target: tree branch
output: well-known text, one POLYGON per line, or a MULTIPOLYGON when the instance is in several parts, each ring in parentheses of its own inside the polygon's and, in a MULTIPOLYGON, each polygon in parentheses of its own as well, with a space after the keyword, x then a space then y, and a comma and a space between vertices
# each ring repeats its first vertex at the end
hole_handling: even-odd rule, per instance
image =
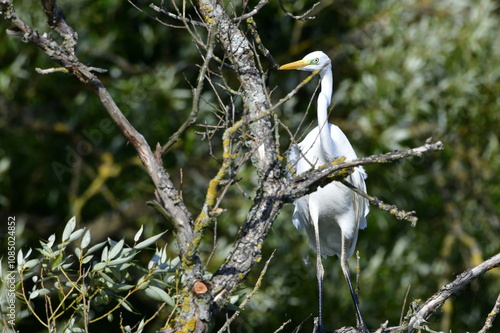
POLYGON ((212 292, 214 303, 214 310, 218 311, 227 301, 235 287, 239 285, 260 258, 260 247, 284 202, 280 200, 275 200, 275 193, 281 190, 283 179, 280 165, 277 161, 276 145, 271 134, 273 129, 270 120, 269 104, 262 75, 257 67, 251 45, 245 35, 237 27, 218 2, 206 0, 199 0, 200 12, 207 24, 217 24, 217 38, 233 66, 241 84, 243 102, 247 119, 254 119, 247 123, 251 139, 249 143, 253 156, 252 161, 260 176, 260 187, 254 200, 254 204, 249 213, 231 253, 212 278, 213 287, 212 292))
POLYGON ((497 298, 494 306, 492 310, 488 315, 484 325, 480 331, 477 332, 479 333, 486 333, 492 326, 494 320, 500 311, 500 293, 497 298))
POLYGON ((303 14, 299 16, 295 16, 284 7, 283 0, 279 0, 280 7, 285 14, 290 17, 296 20, 305 21, 312 20, 316 18, 313 16, 308 17, 308 16, 314 9, 314 8, 320 4, 320 2, 315 3, 312 7, 303 14))
POLYGON ((248 12, 241 16, 233 19, 233 22, 236 23, 246 19, 250 18, 258 13, 259 10, 267 4, 270 2, 267 0, 260 0, 258 4, 256 5, 252 11, 248 12))
POLYGON ((195 122, 199 112, 200 97, 202 92, 203 86, 205 80, 205 76, 207 72, 209 64, 213 57, 213 53, 214 43, 215 37, 213 31, 215 29, 210 29, 208 37, 207 50, 204 61, 201 67, 198 75, 196 88, 193 89, 193 100, 191 112, 188 118, 179 128, 169 139, 167 143, 161 148, 161 152, 159 154, 162 156, 177 142, 182 134, 195 122))
POLYGON ((412 227, 415 227, 418 220, 417 216, 414 215, 415 211, 406 212, 406 211, 398 209, 398 207, 394 205, 389 205, 380 200, 376 197, 374 197, 360 190, 345 180, 341 180, 341 183, 356 193, 367 199, 370 203, 370 204, 375 206, 384 211, 388 212, 393 215, 400 220, 406 220, 412 223, 412 227))
MULTIPOLYGON (((76 33, 72 33, 72 29, 64 20, 62 12, 54 0, 43 1, 44 8, 49 20, 49 24, 64 37, 65 41, 60 45, 50 38, 48 34, 40 34, 16 16, 14 7, 11 0, 0 2, 0 11, 6 20, 15 27, 8 30, 11 35, 22 37, 24 42, 30 42, 38 47, 53 60, 76 77, 84 84, 92 89, 96 94, 109 115, 126 139, 132 144, 156 187, 156 193, 168 214, 176 227, 177 240, 180 248, 181 255, 186 254, 194 236, 192 228, 193 219, 180 197, 179 193, 171 181, 168 174, 155 156, 143 135, 136 130, 120 110, 103 84, 92 72, 93 68, 82 64, 73 52, 76 46, 76 33), (71 43, 67 40, 74 40, 75 46, 71 43)), ((190 258, 190 262, 199 262, 198 257, 190 258)), ((194 275, 203 276, 199 268, 194 275)))
POLYGON ((41 2, 45 13, 48 19, 47 23, 49 27, 55 30, 64 40, 62 47, 70 54, 74 54, 75 48, 77 44, 78 36, 76 32, 68 25, 65 19, 62 9, 58 7, 55 0, 42 0, 41 2))
POLYGON ((424 145, 414 148, 401 151, 396 151, 384 154, 369 156, 345 162, 345 158, 341 157, 316 169, 308 171, 296 176, 292 179, 287 180, 286 186, 287 192, 285 201, 292 202, 296 199, 315 191, 318 186, 325 185, 325 181, 329 182, 335 180, 341 180, 353 171, 347 170, 359 166, 393 162, 405 158, 414 156, 419 157, 428 152, 440 151, 444 149, 444 145, 440 141, 432 143, 428 140, 424 145), (334 179, 339 177, 341 179, 334 179))
POLYGON ((418 329, 436 310, 442 306, 445 301, 455 293, 475 279, 477 278, 486 272, 496 267, 500 267, 500 253, 499 253, 473 268, 469 269, 457 276, 457 278, 452 282, 442 287, 439 291, 429 298, 421 308, 412 317, 409 322, 408 331, 410 333, 418 329))

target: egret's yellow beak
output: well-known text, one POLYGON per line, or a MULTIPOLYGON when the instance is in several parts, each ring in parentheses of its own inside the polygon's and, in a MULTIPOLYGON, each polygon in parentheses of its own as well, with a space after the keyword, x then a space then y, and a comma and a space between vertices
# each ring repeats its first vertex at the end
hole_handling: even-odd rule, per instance
POLYGON ((310 64, 309 62, 303 60, 299 60, 294 62, 293 62, 283 65, 279 67, 279 70, 288 70, 299 69, 304 67, 310 64))

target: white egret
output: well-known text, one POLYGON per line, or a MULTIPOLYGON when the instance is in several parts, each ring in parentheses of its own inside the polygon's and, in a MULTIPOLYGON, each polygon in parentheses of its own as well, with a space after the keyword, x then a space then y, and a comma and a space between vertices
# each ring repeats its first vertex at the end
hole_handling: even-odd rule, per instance
MULTIPOLYGON (((319 288, 319 330, 322 331, 322 284, 324 273, 321 257, 336 255, 340 258, 341 267, 355 306, 357 323, 358 328, 368 332, 360 311, 357 296, 354 292, 350 278, 348 263, 348 258, 352 256, 357 242, 358 230, 366 227, 366 216, 369 210, 369 203, 365 198, 355 193, 340 182, 334 181, 324 187, 320 187, 314 192, 294 201, 295 209, 292 219, 294 224, 298 229, 305 228, 311 248, 316 249, 317 259, 317 276, 319 288)), ((317 108, 318 126, 312 130, 298 146, 294 145, 289 155, 289 162, 295 170, 299 174, 332 161, 336 158, 343 156, 349 161, 357 158, 353 148, 344 133, 335 125, 328 123, 328 108, 331 102, 333 83, 331 62, 328 56, 319 50, 307 55, 301 60, 283 65, 278 69, 285 70, 320 71, 321 89, 317 102, 317 108)), ((359 189, 366 192, 366 187, 364 179, 368 177, 361 166, 355 168, 353 173, 346 180, 359 189)))

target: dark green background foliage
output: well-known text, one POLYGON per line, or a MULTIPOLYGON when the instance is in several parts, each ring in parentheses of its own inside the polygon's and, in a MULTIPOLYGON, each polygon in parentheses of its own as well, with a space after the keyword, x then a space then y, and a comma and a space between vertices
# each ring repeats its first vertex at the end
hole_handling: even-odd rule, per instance
MULTIPOLYGON (((313 50, 321 49, 332 57, 336 89, 331 120, 342 128, 361 157, 420 145, 430 136, 446 145, 443 152, 392 164, 366 167, 368 193, 406 210, 416 210, 419 220, 416 228, 374 208, 368 218, 368 228, 359 235, 361 306, 367 325, 373 329, 388 318, 390 325, 398 324, 408 287, 408 300, 429 298, 441 285, 500 250, 500 180, 499 127, 500 25, 498 3, 490 0, 440 1, 324 1, 315 9, 316 20, 298 22, 282 13, 276 0, 267 5, 254 17, 263 42, 279 64, 298 59, 313 50)), ((78 215, 79 227, 89 226, 95 240, 131 238, 144 223, 146 237, 172 227, 144 202, 153 198, 153 187, 134 152, 108 118, 95 95, 66 73, 39 75, 34 69, 56 66, 41 51, 5 34, 6 24, 2 20, 0 46, 0 202, 2 214, 15 216, 25 228, 17 244, 26 249, 61 229, 70 216, 78 215)), ((99 75, 128 119, 152 144, 165 143, 190 113, 191 93, 202 58, 186 30, 163 26, 123 1, 60 1, 68 21, 79 34, 78 55, 85 64, 108 69, 108 73, 99 75)), ((297 232, 291 223, 292 205, 288 205, 275 223, 264 248, 264 259, 277 249, 260 291, 231 327, 234 332, 275 331, 285 320, 292 319, 286 330, 290 331, 311 314, 315 316, 317 303, 314 255, 303 234, 297 232)), ((209 142, 204 134, 218 123, 217 99, 207 86, 196 123, 164 158, 164 163, 194 215, 202 207, 208 182, 219 167, 221 131, 216 131, 209 142)), ((433 328, 458 332, 479 330, 500 289, 500 271, 496 269, 472 284, 446 304, 433 328)), ((227 210, 207 236, 203 248, 206 260, 212 251, 215 230, 219 244, 207 269, 215 271, 228 251, 251 203, 234 187, 222 205, 227 210)), ((354 309, 336 257, 325 260, 325 328, 355 325, 354 309)), ((278 112, 281 121, 295 132, 316 86, 312 82, 278 112)), ((304 77, 303 73, 269 71, 269 87, 275 101, 287 94, 304 77)), ((48 31, 40 4, 16 2, 17 15, 43 32, 48 31)), ((240 187, 252 195, 256 179, 250 164, 240 170, 240 187)), ((304 0, 284 2, 292 13, 304 13, 314 2, 304 0)), ((18 324, 24 331, 41 332, 33 319, 18 324)), ((262 266, 256 270, 240 293, 250 292, 262 266)), ((175 239, 170 231, 163 238, 175 257, 175 239)), ((281 131, 283 154, 287 149, 289 133, 281 131)), ((237 90, 236 79, 227 71, 227 81, 237 90)), ((314 102, 305 122, 315 121, 314 102)), ((135 307, 153 311, 137 298, 135 307)), ((142 0, 138 5, 146 10, 149 3, 142 0)), ((308 319, 305 330, 310 331, 312 319, 308 319)), ((263 67, 271 67, 262 56, 263 67)), ((181 23, 165 18, 170 25, 181 23)), ((240 3, 233 5, 241 15, 240 3)), ((189 4, 187 11, 197 17, 189 4)))

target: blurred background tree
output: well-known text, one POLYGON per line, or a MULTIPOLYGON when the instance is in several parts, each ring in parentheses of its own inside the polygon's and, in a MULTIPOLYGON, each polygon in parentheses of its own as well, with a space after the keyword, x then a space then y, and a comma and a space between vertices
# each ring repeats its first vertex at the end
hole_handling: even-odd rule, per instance
MULTIPOLYGON (((297 59, 314 50, 323 50, 332 57, 336 89, 330 121, 343 129, 360 156, 420 145, 430 136, 445 143, 445 152, 417 159, 405 160, 395 165, 368 166, 368 192, 405 210, 415 210, 420 220, 415 229, 372 207, 367 228, 359 234, 361 306, 368 327, 375 327, 387 319, 394 325, 399 322, 407 292, 406 309, 413 298, 427 298, 457 274, 500 251, 500 179, 499 128, 500 23, 496 0, 434 1, 322 1, 312 13, 316 19, 302 22, 284 15, 278 2, 270 2, 254 18, 263 43, 280 64, 297 59)), ((70 216, 77 215, 80 226, 90 226, 95 239, 130 237, 144 224, 146 237, 173 228, 144 203, 152 198, 154 188, 133 150, 111 124, 95 96, 72 77, 64 74, 38 75, 33 68, 54 67, 53 63, 37 49, 4 35, 0 40, 0 199, 2 215, 17 215, 23 233, 17 244, 27 249, 61 228, 70 216)), ((100 76, 124 113, 150 143, 165 142, 188 116, 192 90, 202 59, 188 32, 163 25, 123 1, 61 2, 67 20, 79 34, 78 54, 82 62, 109 70, 100 76)), ((291 318, 293 328, 305 320, 304 329, 310 331, 317 304, 314 256, 303 234, 293 229, 290 204, 275 222, 264 249, 264 259, 277 249, 260 291, 234 323, 232 330, 244 332, 272 331, 291 318)), ((208 183, 216 171, 220 137, 206 138, 219 120, 211 105, 217 97, 207 89, 196 125, 191 127, 163 160, 191 211, 200 211, 208 183)), ((446 331, 479 331, 500 290, 500 271, 496 268, 446 303, 434 329, 446 331)), ((214 248, 209 239, 217 236, 218 246, 206 270, 216 269, 224 258, 252 202, 235 191, 227 196, 224 208, 228 210, 218 221, 202 246, 206 260, 214 248)), ((355 324, 353 307, 336 258, 325 260, 325 328, 355 324)), ((279 116, 287 126, 302 133, 307 126, 298 127, 315 87, 311 83, 281 109, 279 116)), ((270 72, 269 86, 274 101, 286 95, 304 77, 297 73, 270 72)), ((41 31, 47 31, 45 17, 38 3, 16 4, 18 15, 41 31)), ((314 5, 312 1, 301 0, 282 3, 291 12, 299 15, 314 5)), ((254 189, 253 168, 243 167, 241 188, 251 194, 254 189)), ((250 292, 260 272, 255 271, 241 292, 250 292)), ((21 331, 41 331, 33 322, 20 322, 21 331)), ((136 5, 151 13, 148 1, 136 1, 136 5)), ((175 255, 174 237, 163 237, 172 250, 175 255)), ((315 120, 314 103, 306 121, 315 120)), ((227 3, 238 12, 243 4, 227 3)), ((288 132, 280 133, 286 148, 288 132)), ((197 16, 190 3, 185 10, 197 16)), ((2 20, 1 31, 10 27, 2 20)), ((171 25, 180 23, 165 18, 171 25)))

